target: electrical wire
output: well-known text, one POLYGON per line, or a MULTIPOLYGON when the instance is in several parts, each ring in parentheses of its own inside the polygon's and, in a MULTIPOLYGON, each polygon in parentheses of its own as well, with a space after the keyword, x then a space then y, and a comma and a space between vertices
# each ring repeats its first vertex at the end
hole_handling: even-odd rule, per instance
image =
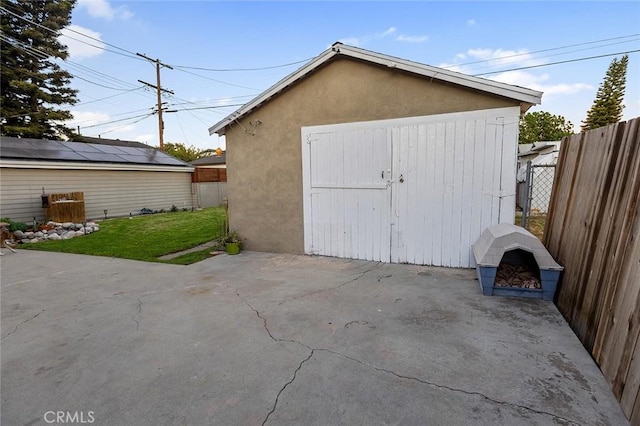
POLYGON ((188 71, 184 69, 176 68, 176 70, 185 73, 189 74, 208 80, 216 82, 222 84, 240 88, 252 90, 259 91, 259 89, 257 89, 232 83, 230 83, 219 80, 209 77, 208 77, 188 71))
POLYGON ((118 127, 102 132, 99 134, 97 135, 99 136, 117 131, 122 129, 128 126, 139 123, 141 121, 151 116, 152 114, 141 118, 131 123, 128 123, 122 126, 118 127))
POLYGON ((129 120, 138 118, 142 117, 145 118, 151 116, 155 114, 155 112, 144 114, 143 114, 131 117, 124 118, 116 120, 113 120, 105 122, 87 126, 82 127, 84 128, 92 128, 106 125, 129 120))
POLYGON ((569 60, 553 62, 551 63, 537 65, 527 66, 509 69, 482 73, 474 74, 474 76, 481 76, 500 73, 543 67, 560 64, 576 62, 594 59, 613 56, 635 53, 640 52, 640 48, 639 50, 626 51, 608 54, 598 55, 589 57, 577 58, 569 60))
POLYGON ((245 104, 230 104, 228 105, 211 106, 205 107, 184 108, 180 109, 173 109, 176 111, 190 111, 199 110, 218 109, 230 107, 236 107, 244 105, 245 104))
POLYGON ((315 57, 311 57, 306 59, 294 62, 279 65, 251 68, 220 69, 179 65, 171 65, 175 68, 184 69, 191 69, 203 71, 220 72, 229 72, 252 71, 257 71, 273 69, 282 68, 303 63, 308 62, 315 57))
MULTIPOLYGON (((634 37, 639 37, 640 33, 636 34, 633 34, 587 42, 544 49, 530 52, 526 52, 483 60, 451 65, 440 67, 446 69, 459 66, 464 66, 507 59, 528 55, 534 55, 534 54, 560 50, 572 47, 594 44, 615 40, 634 37)), ((637 41, 636 39, 622 42, 593 47, 593 49, 615 44, 637 41)), ((576 51, 590 50, 591 48, 587 49, 581 49, 576 51)), ((568 52, 560 53, 563 54, 576 52, 575 51, 568 52)), ((548 55, 551 56, 558 56, 556 55, 548 55)))
POLYGON ((105 97, 96 99, 93 100, 80 103, 74 105, 74 107, 82 106, 93 103, 103 101, 109 99, 129 93, 139 90, 144 89, 144 86, 140 86, 140 87, 132 89, 129 90, 125 92, 119 93, 105 97))
MULTIPOLYGON (((125 54, 88 43, 82 40, 66 35, 65 36, 71 39, 98 49, 135 59, 141 59, 136 56, 135 53, 128 50, 80 32, 67 27, 64 28, 69 31, 75 33, 92 40, 114 48, 127 53, 125 54)), ((58 31, 54 30, 24 17, 7 9, 3 6, 0 6, 0 10, 26 22, 30 23, 40 28, 44 29, 57 35, 63 35, 58 31)))

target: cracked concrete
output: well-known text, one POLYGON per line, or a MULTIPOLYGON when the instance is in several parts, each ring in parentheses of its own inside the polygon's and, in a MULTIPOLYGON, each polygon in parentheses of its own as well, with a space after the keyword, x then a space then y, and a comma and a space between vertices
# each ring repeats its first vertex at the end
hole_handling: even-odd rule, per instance
POLYGON ((351 260, 245 252, 236 256, 217 256, 189 267, 30 251, 21 251, 0 259, 2 292, 2 424, 46 424, 42 416, 48 410, 92 411, 97 424, 245 424, 250 425, 401 424, 494 425, 531 424, 628 425, 597 367, 550 302, 481 296, 472 271, 385 264, 351 260), (71 264, 73 272, 45 269, 23 271, 24 264, 71 264))

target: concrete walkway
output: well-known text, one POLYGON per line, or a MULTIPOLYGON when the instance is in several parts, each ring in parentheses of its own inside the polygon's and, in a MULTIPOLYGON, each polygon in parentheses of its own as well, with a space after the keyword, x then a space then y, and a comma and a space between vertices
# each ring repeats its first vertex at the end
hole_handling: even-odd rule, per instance
POLYGON ((146 263, 126 260, 21 250, 1 257, 2 425, 47 424, 55 410, 93 420, 98 425, 375 425, 379 424, 426 425, 624 425, 628 424, 596 365, 551 302, 482 296, 472 271, 314 257, 245 252, 235 256, 221 255, 190 266, 146 263))

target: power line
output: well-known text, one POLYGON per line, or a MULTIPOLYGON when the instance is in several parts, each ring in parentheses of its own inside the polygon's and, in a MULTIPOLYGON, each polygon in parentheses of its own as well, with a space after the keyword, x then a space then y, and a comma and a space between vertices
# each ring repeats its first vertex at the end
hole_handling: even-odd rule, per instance
POLYGON ((595 56, 579 58, 568 60, 555 62, 544 64, 528 66, 521 67, 504 70, 494 71, 477 74, 473 76, 480 76, 500 73, 514 71, 543 67, 560 64, 576 62, 587 60, 600 58, 620 55, 640 52, 640 49, 636 50, 600 55, 595 56))
POLYGON ((184 69, 176 68, 179 71, 199 77, 205 79, 216 82, 222 84, 240 88, 252 90, 260 90, 258 89, 257 89, 232 83, 227 82, 204 76, 188 71, 184 69))
POLYGON ((155 112, 151 112, 153 113, 148 113, 130 117, 114 120, 109 121, 92 125, 82 127, 85 128, 91 128, 98 127, 102 126, 119 122, 126 121, 142 117, 145 118, 151 116, 155 114, 155 112))
POLYGON ((111 129, 98 134, 99 137, 104 134, 112 133, 113 132, 132 125, 137 123, 151 116, 152 115, 148 115, 148 116, 143 117, 131 123, 128 123, 122 126, 111 129))
POLYGON ((229 107, 236 107, 244 105, 245 104, 230 104, 228 105, 211 106, 205 107, 184 108, 179 109, 175 109, 165 112, 189 111, 200 110, 216 109, 219 109, 229 107))
MULTIPOLYGON (((66 35, 65 36, 69 38, 96 48, 107 51, 134 59, 138 59, 133 52, 115 45, 109 43, 72 29, 68 27, 64 28, 69 31, 80 35, 87 38, 122 51, 128 53, 128 55, 118 52, 107 49, 103 47, 94 45, 73 37, 66 35)), ((0 10, 26 22, 33 24, 40 28, 44 29, 57 35, 64 35, 57 31, 21 16, 9 10, 2 6, 0 6, 0 10)))
MULTIPOLYGON (((495 61, 518 57, 521 56, 530 55, 569 48, 605 42, 607 41, 618 40, 626 38, 636 37, 640 36, 640 33, 636 34, 633 34, 587 42, 539 50, 530 52, 526 52, 494 58, 452 65, 440 67, 446 69, 459 66, 463 66, 495 61)), ((605 47, 603 46, 595 46, 594 48, 605 47)), ((624 41, 626 42, 637 41, 635 40, 624 41)), ((573 52, 564 52, 568 54, 573 52)))
MULTIPOLYGON (((0 34, 0 39, 5 41, 11 44, 15 47, 34 57, 39 60, 43 60, 51 58, 61 61, 69 67, 75 69, 74 73, 69 73, 76 78, 101 87, 113 90, 130 91, 132 88, 137 89, 140 87, 133 84, 87 67, 69 60, 64 60, 54 57, 39 49, 30 46, 25 43, 1 33, 0 34), (83 72, 92 74, 92 76, 107 82, 115 82, 127 87, 126 89, 107 86, 84 78, 77 75, 78 72, 83 72)), ((32 75, 32 78, 37 78, 43 80, 42 76, 37 75, 32 75)))
POLYGON ((145 88, 142 86, 129 90, 125 92, 119 93, 105 97, 96 99, 90 101, 79 103, 74 105, 75 107, 82 106, 93 103, 106 100, 109 99, 126 94, 126 93, 130 93, 145 88))
POLYGON ((220 69, 200 67, 189 66, 181 65, 174 65, 173 64, 174 68, 185 69, 191 69, 204 71, 219 72, 228 72, 251 71, 256 71, 272 69, 281 68, 299 64, 301 63, 308 62, 315 57, 311 57, 306 59, 294 62, 279 65, 269 66, 254 68, 246 68, 224 69, 220 69))

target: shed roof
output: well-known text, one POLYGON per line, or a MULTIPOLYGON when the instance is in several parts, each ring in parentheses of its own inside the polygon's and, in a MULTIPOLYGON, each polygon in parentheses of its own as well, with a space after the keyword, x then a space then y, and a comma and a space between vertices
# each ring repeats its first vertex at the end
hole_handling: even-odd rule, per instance
POLYGON ((209 128, 209 135, 215 134, 224 135, 227 126, 258 107, 276 95, 297 82, 324 64, 338 57, 346 57, 401 70, 432 79, 438 80, 489 93, 517 100, 524 104, 523 110, 541 102, 542 92, 472 76, 395 57, 370 51, 336 42, 329 48, 300 68, 287 76, 249 102, 209 128))
POLYGON ((201 158, 195 160, 190 162, 190 164, 195 166, 216 165, 222 165, 226 164, 226 151, 223 151, 222 155, 218 156, 219 155, 212 155, 201 158))
POLYGON ((119 146, 78 142, 57 141, 0 136, 0 159, 5 160, 17 160, 51 162, 96 163, 108 163, 155 166, 170 166, 178 168, 192 168, 189 164, 154 148, 146 147, 119 146))

